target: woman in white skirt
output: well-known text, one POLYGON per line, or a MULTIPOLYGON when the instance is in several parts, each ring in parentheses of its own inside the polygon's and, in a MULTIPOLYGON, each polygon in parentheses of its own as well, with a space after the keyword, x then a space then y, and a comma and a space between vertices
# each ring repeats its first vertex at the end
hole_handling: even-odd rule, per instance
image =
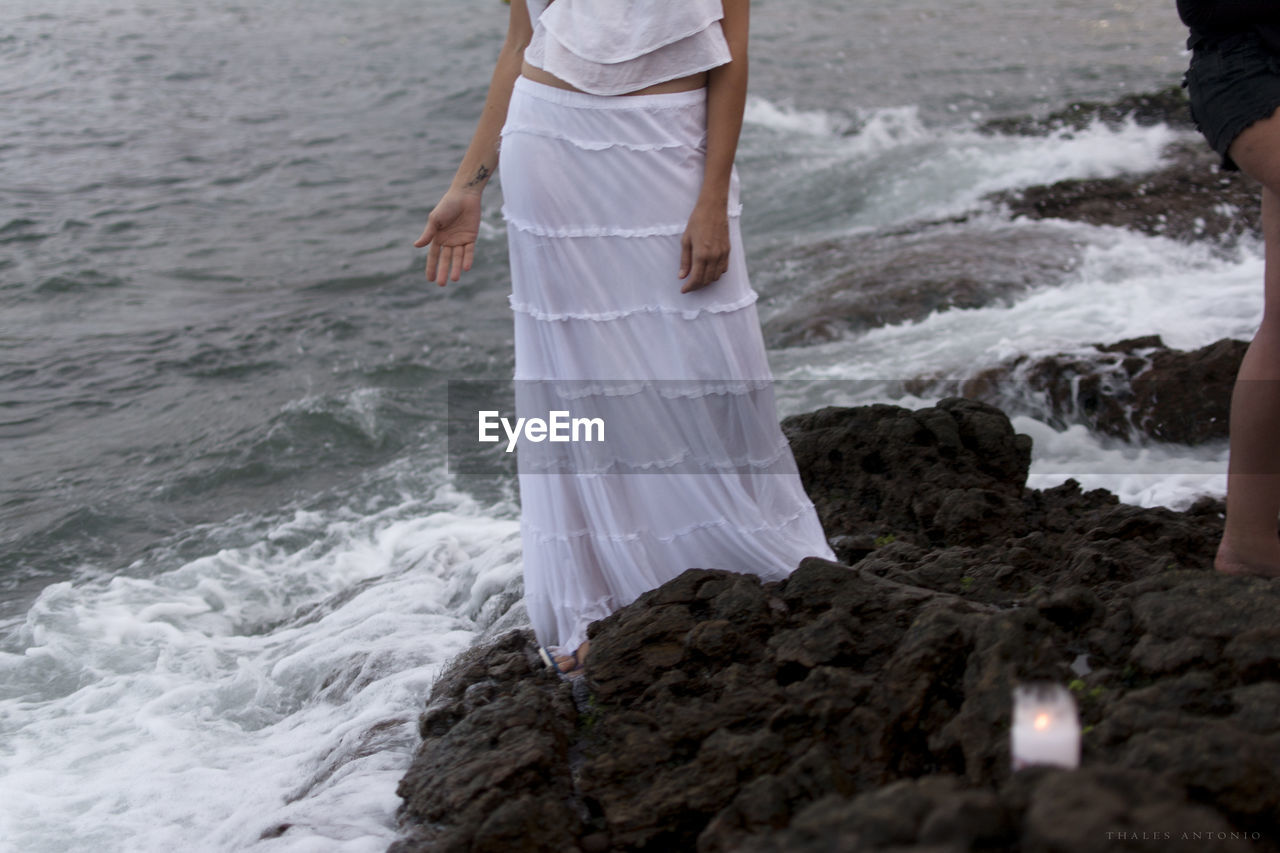
POLYGON ((604 441, 519 445, 526 606, 539 642, 553 651, 559 670, 571 675, 581 672, 588 648, 587 626, 693 566, 748 572, 770 581, 785 578, 807 555, 833 557, 778 423, 764 346, 741 247, 737 177, 734 162, 747 88, 748 0, 511 0, 509 27, 476 132, 451 186, 431 213, 416 247, 429 247, 425 275, 442 286, 470 268, 479 227, 482 190, 500 162, 511 267, 518 417, 545 417, 558 410, 601 422, 604 441))

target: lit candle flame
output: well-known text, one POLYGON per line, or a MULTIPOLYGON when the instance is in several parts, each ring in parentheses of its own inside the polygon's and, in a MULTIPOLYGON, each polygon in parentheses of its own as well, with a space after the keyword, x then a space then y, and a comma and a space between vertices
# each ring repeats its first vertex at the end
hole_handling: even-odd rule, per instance
POLYGON ((1070 690, 1063 686, 1043 683, 1033 683, 1015 686, 1011 730, 1010 753, 1013 770, 1033 765, 1046 765, 1075 769, 1080 763, 1080 729, 1077 708, 1070 690))

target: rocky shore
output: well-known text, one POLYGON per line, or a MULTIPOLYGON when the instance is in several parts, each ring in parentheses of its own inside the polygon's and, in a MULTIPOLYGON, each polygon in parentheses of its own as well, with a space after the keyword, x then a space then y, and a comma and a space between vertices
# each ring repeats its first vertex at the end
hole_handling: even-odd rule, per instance
MULTIPOLYGON (((1074 481, 1045 491, 1026 488, 1031 440, 1015 433, 1005 410, 1123 437, 1194 444, 1223 438, 1229 387, 1245 345, 1226 340, 1192 353, 1170 349, 1153 337, 1100 344, 1090 352, 1010 362, 965 381, 935 407, 914 411, 890 405, 823 409, 784 421, 799 467, 840 562, 808 559, 785 581, 769 584, 713 566, 695 567, 593 626, 586 676, 568 684, 542 669, 529 630, 513 629, 467 651, 436 681, 420 723, 423 744, 399 788, 404 836, 390 851, 657 851, 827 853, 834 851, 1280 851, 1280 582, 1212 572, 1224 505, 1206 497, 1184 511, 1127 506, 1103 490, 1084 492, 1074 481), (1075 697, 1084 729, 1080 770, 1010 767, 1011 694, 1028 680, 1064 684, 1075 697)), ((813 342, 951 307, 967 307, 1061 280, 1073 258, 1069 233, 1042 232, 1057 251, 1029 252, 1012 230, 986 229, 990 244, 966 246, 962 219, 860 246, 858 265, 834 243, 809 256, 834 282, 801 313, 777 315, 766 331, 775 344, 813 342)), ((1223 251, 1256 228, 1256 189, 1238 177, 1215 172, 1210 156, 1181 141, 1157 174, 1038 187, 992 200, 1011 216, 1079 220, 1210 242, 1223 251)), ((1046 133, 1092 121, 1185 122, 1185 104, 1177 90, 986 127, 992 133, 1046 133)))
MULTIPOLYGON (((991 199, 1006 204, 1013 214, 1034 219, 1063 219, 1129 228, 1144 233, 1180 239, 1206 239, 1229 246, 1244 234, 1260 234, 1260 191, 1256 183, 1238 172, 1220 170, 1218 156, 1197 136, 1172 142, 1163 153, 1166 165, 1149 174, 1090 180, 1069 180, 1016 192, 994 194, 991 199)), ((1146 126, 1160 124, 1179 130, 1193 131, 1184 90, 1174 87, 1157 93, 1133 95, 1112 103, 1078 103, 1042 119, 1021 118, 992 121, 983 126, 984 131, 1033 135, 1079 130, 1097 121, 1112 126, 1128 122, 1146 126)))
POLYGON ((1146 175, 1063 181, 1051 185, 1031 187, 1019 192, 993 194, 992 199, 1005 204, 1013 214, 1033 219, 1065 219, 1128 228, 1148 234, 1182 240, 1207 239, 1228 247, 1244 235, 1260 235, 1260 200, 1258 186, 1239 172, 1220 171, 1217 156, 1200 140, 1173 143, 1164 152, 1168 165, 1146 175))
POLYGON ((1182 131, 1162 152, 1162 165, 1152 172, 1094 179, 1070 180, 989 195, 984 201, 1002 217, 1040 222, 1040 229, 992 225, 990 208, 938 222, 913 223, 891 233, 863 234, 804 247, 790 259, 798 277, 817 284, 793 305, 775 313, 765 324, 766 340, 774 347, 816 344, 884 325, 922 319, 935 312, 1007 302, 1033 288, 1057 285, 1078 268, 1085 243, 1078 232, 1065 225, 1078 222, 1121 228, 1177 240, 1200 242, 1227 253, 1242 239, 1260 237, 1260 188, 1242 173, 1220 170, 1218 159, 1190 125, 1185 95, 1177 87, 1155 94, 1130 96, 1112 104, 1080 103, 1044 118, 1027 117, 988 122, 983 132, 1034 135, 1075 132, 1094 122, 1160 124, 1182 131))
POLYGON ((1044 492, 1024 488, 1031 444, 997 408, 954 397, 921 412, 886 406, 820 410, 785 422, 807 485, 844 564, 810 558, 786 581, 770 584, 710 567, 695 568, 593 626, 586 678, 571 686, 540 670, 530 633, 518 629, 466 654, 437 682, 420 725, 424 744, 400 788, 409 835, 393 851, 617 850, 779 851, 992 849, 1062 851, 1133 849, 1129 833, 1160 832, 1162 850, 1276 850, 1280 799, 1280 587, 1274 581, 1218 576, 1210 568, 1223 506, 1206 498, 1185 512, 1125 506, 1105 491, 1083 493, 1073 482, 1044 492), (1085 724, 1081 770, 1009 769, 1010 702, 1013 685, 1032 679, 1070 685, 1085 724))
POLYGON ((1226 439, 1231 392, 1248 344, 1227 338, 1191 352, 1168 348, 1158 335, 1106 344, 1095 344, 1088 351, 1030 359, 1022 355, 962 381, 937 381, 921 377, 905 384, 915 394, 941 396, 943 391, 994 404, 1006 412, 1029 415, 1060 428, 1080 423, 1099 433, 1123 439, 1171 442, 1193 446, 1226 439))

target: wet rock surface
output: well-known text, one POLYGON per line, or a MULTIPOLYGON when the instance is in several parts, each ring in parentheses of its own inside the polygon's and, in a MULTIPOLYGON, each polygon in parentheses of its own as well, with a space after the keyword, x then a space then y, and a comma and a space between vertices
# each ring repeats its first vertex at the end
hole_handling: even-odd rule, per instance
POLYGON ((1004 205, 1013 215, 1036 219, 1060 219, 1127 228, 1141 233, 1181 240, 1211 239, 1228 246, 1244 235, 1260 237, 1260 188, 1256 182, 1239 172, 1221 171, 1217 156, 1200 140, 1174 142, 1165 151, 1166 165, 1150 173, 1095 179, 1074 179, 988 196, 991 200, 1004 205))
POLYGON ((976 229, 955 222, 891 235, 877 234, 821 243, 803 249, 793 261, 798 280, 820 282, 791 305, 775 313, 764 323, 765 338, 772 348, 820 343, 872 328, 922 319, 937 311, 978 307, 1009 301, 1033 287, 1061 283, 1078 265, 1085 244, 1060 228, 993 227, 988 224, 976 229))
POLYGON ((409 833, 390 849, 394 851, 429 850, 572 850, 582 833, 582 817, 573 807, 573 780, 565 758, 575 739, 578 717, 568 686, 543 670, 526 632, 511 631, 491 643, 466 651, 437 681, 418 727, 424 743, 398 789, 405 801, 401 817, 409 833))
POLYGON ((1014 135, 1042 136, 1066 130, 1080 130, 1099 122, 1115 128, 1129 121, 1141 126, 1165 125, 1182 130, 1194 130, 1185 91, 1180 86, 1172 86, 1156 92, 1129 94, 1111 102, 1082 101, 1073 103, 1042 118, 1020 116, 995 119, 984 123, 980 128, 981 132, 1014 135))
POLYGON ((1041 228, 1027 228, 1027 221, 1006 225, 992 223, 990 212, 964 214, 942 221, 909 223, 896 230, 825 241, 797 249, 788 260, 795 280, 804 283, 804 293, 791 304, 779 308, 764 324, 766 339, 773 348, 818 344, 877 327, 923 319, 934 312, 978 307, 1010 301, 1031 289, 1059 285, 1078 268, 1088 238, 1065 225, 1070 222, 1117 227, 1183 241, 1203 241, 1223 252, 1231 251, 1241 238, 1260 239, 1260 187, 1243 173, 1222 171, 1218 159, 1191 125, 1184 92, 1176 87, 1159 92, 1132 95, 1111 103, 1081 102, 1043 118, 1025 116, 988 122, 979 129, 991 134, 1024 135, 1070 134, 1099 123, 1114 127, 1130 122, 1142 125, 1164 124, 1179 132, 1162 153, 1162 166, 1152 171, 1105 178, 1069 180, 988 195, 984 201, 1005 216, 1040 222, 1041 228))
POLYGON ((1159 92, 1133 94, 1111 103, 1079 102, 1044 118, 1018 117, 990 121, 981 128, 984 132, 1033 136, 1077 131, 1098 123, 1115 128, 1128 122, 1144 126, 1160 124, 1189 133, 1166 147, 1163 166, 1151 173, 1100 179, 1069 180, 990 195, 989 199, 1007 207, 1012 214, 1033 219, 1063 219, 1131 229, 1142 233, 1182 240, 1208 239, 1229 247, 1243 235, 1260 236, 1260 185, 1241 173, 1220 170, 1220 159, 1194 130, 1184 90, 1176 86, 1159 92))
POLYGON ((1083 492, 1073 482, 1044 492, 1025 489, 1029 446, 999 410, 973 400, 951 399, 917 412, 890 406, 820 410, 785 422, 808 489, 844 564, 809 558, 785 581, 769 583, 714 567, 695 567, 592 626, 586 680, 569 686, 540 670, 528 631, 514 631, 465 654, 437 682, 422 721, 423 746, 400 788, 406 837, 393 850, 773 851, 890 850, 1132 850, 1141 833, 1165 850, 1278 850, 1280 802, 1280 585, 1273 581, 1217 575, 1209 568, 1221 523, 1221 503, 1206 498, 1185 512, 1131 507, 1102 491, 1083 492), (1085 727, 1081 770, 1009 769, 1011 688, 1030 679, 1069 685, 1085 727))
POLYGON ((1029 415, 1060 428, 1079 423, 1106 435, 1131 440, 1152 440, 1192 445, 1227 439, 1231 393, 1248 343, 1227 338, 1190 352, 1167 347, 1157 335, 1106 344, 1097 344, 1084 352, 1033 359, 1023 356, 986 370, 963 382, 946 382, 922 378, 907 385, 914 394, 931 394, 943 389, 998 406, 1008 413, 1029 415))

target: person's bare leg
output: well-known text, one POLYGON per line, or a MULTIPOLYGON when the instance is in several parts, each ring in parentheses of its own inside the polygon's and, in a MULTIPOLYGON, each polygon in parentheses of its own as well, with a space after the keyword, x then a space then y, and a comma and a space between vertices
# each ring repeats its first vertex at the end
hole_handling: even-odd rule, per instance
POLYGON ((1232 144, 1231 155, 1242 170, 1263 183, 1262 222, 1266 254, 1263 320, 1243 360, 1233 392, 1229 422, 1230 446, 1226 524, 1214 567, 1224 573, 1280 577, 1280 539, 1277 535, 1277 518, 1280 514, 1280 112, 1246 129, 1232 144))

